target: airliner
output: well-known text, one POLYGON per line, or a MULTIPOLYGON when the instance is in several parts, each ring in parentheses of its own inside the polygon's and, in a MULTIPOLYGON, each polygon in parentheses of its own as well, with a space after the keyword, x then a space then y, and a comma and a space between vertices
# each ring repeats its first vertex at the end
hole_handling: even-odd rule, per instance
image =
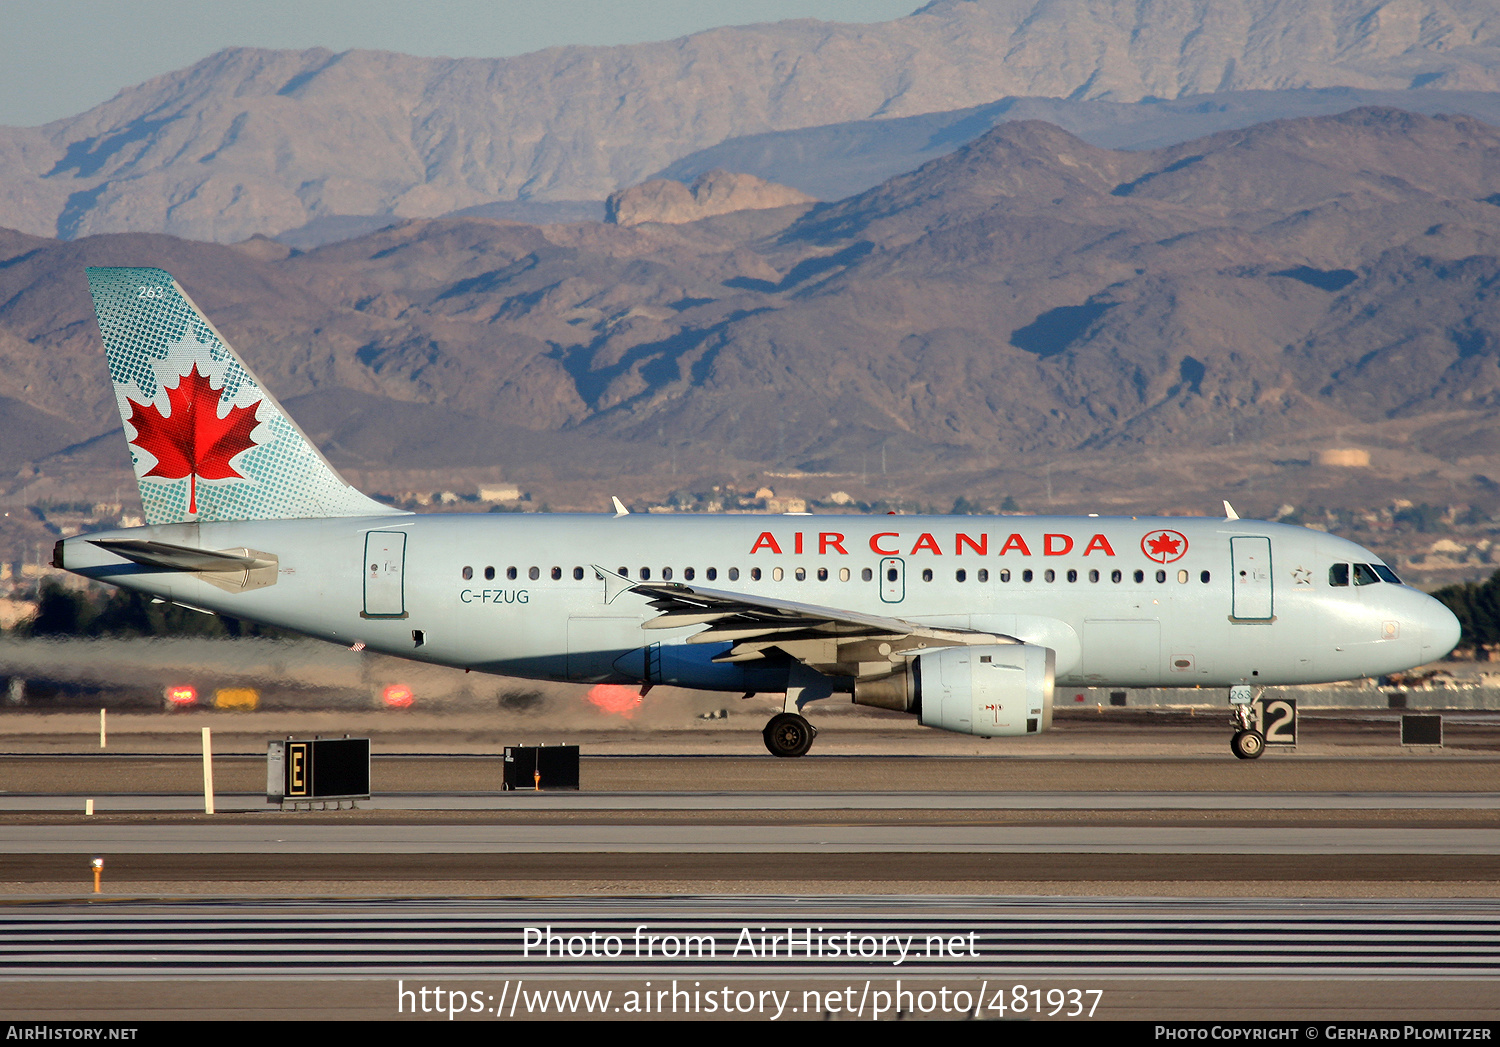
POLYGON ((807 753, 818 731, 804 711, 810 703, 842 694, 857 704, 910 713, 928 727, 986 737, 1034 735, 1051 726, 1056 686, 1228 688, 1234 756, 1252 760, 1265 750, 1248 704, 1258 688, 1378 676, 1446 656, 1460 638, 1459 622, 1441 603, 1405 584, 1377 555, 1334 535, 1226 514, 1224 518, 639 514, 618 502, 607 514, 411 514, 370 499, 343 480, 175 281, 159 268, 89 268, 88 279, 143 504, 145 526, 69 537, 57 543, 53 564, 79 575, 198 609, 282 627, 335 643, 437 664, 527 679, 639 685, 643 697, 655 685, 786 696, 762 732, 769 753, 790 758, 807 753))

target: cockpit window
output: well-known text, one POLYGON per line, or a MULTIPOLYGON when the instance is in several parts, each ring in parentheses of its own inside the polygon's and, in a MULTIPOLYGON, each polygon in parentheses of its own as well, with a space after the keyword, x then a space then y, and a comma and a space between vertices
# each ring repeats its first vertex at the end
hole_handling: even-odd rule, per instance
MULTIPOLYGON (((1399 578, 1390 568, 1383 564, 1354 563, 1353 568, 1353 585, 1362 586, 1384 582, 1392 584, 1402 584, 1399 578)), ((1346 586, 1350 584, 1350 564, 1332 564, 1329 571, 1329 586, 1346 586)))

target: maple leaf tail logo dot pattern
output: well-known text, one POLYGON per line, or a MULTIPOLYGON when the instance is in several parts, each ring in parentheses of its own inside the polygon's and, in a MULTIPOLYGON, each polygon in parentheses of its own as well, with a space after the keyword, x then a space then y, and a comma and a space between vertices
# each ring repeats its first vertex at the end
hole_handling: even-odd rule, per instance
POLYGON ((168 402, 169 413, 165 415, 152 403, 143 404, 127 397, 133 411, 128 421, 137 434, 130 442, 156 457, 156 464, 144 476, 190 480, 189 514, 197 514, 196 482, 199 477, 209 480, 246 479, 230 463, 235 456, 258 445, 250 437, 258 423, 257 412, 261 400, 245 407, 231 406, 224 418, 219 416, 221 390, 212 388, 209 378, 199 372, 196 361, 187 375, 182 376, 176 386, 163 386, 168 402))
POLYGON ((1188 539, 1182 534, 1174 530, 1163 529, 1147 533, 1141 540, 1142 551, 1149 559, 1162 564, 1175 562, 1186 555, 1188 548, 1188 539))

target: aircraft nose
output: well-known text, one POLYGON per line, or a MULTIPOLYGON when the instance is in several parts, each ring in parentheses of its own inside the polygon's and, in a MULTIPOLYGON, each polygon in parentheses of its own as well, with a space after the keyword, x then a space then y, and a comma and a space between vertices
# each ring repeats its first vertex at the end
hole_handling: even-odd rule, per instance
POLYGON ((1433 661, 1444 657, 1456 647, 1461 637, 1461 624, 1455 615, 1444 605, 1436 599, 1429 598, 1421 617, 1423 633, 1423 655, 1426 660, 1433 661))

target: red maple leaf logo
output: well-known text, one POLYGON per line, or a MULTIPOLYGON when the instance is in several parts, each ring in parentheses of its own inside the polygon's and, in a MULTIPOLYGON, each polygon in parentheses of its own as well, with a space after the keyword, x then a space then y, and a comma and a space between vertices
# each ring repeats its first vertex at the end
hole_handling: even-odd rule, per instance
POLYGON ((1142 550, 1150 559, 1163 564, 1174 562, 1186 555, 1188 544, 1186 537, 1179 532, 1172 530, 1163 530, 1150 533, 1143 537, 1141 544, 1142 550))
POLYGON ((141 404, 129 399, 133 412, 128 420, 137 434, 131 442, 156 457, 156 465, 144 475, 173 479, 190 478, 189 513, 196 514, 196 479, 245 478, 230 465, 231 458, 257 445, 249 436, 257 424, 256 414, 260 401, 247 407, 231 406, 225 418, 218 415, 222 391, 213 389, 195 362, 191 371, 174 387, 166 387, 170 413, 164 416, 154 404, 141 404))

